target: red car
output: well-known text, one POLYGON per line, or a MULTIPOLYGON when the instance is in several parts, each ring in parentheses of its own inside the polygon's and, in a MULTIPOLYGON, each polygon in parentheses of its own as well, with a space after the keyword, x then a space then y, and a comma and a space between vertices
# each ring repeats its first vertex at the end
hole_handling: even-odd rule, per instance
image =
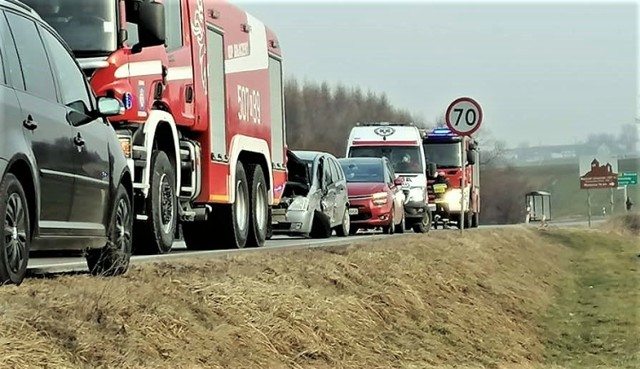
POLYGON ((346 177, 349 201, 349 212, 351 223, 350 233, 354 234, 360 229, 368 229, 381 228, 385 234, 403 233, 406 228, 404 214, 405 195, 402 189, 403 180, 396 177, 391 164, 387 158, 363 157, 338 159, 346 177))

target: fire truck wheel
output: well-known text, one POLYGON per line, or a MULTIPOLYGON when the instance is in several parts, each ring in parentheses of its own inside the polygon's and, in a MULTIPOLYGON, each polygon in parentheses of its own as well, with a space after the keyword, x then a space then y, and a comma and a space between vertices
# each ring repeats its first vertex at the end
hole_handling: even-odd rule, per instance
POLYGON ((223 243, 225 247, 238 248, 243 248, 247 245, 247 241, 249 233, 250 213, 250 200, 249 187, 245 167, 239 160, 236 166, 235 201, 231 206, 226 207, 229 211, 219 214, 220 226, 220 232, 223 236, 223 243))
POLYGON ((135 243, 135 248, 138 253, 151 254, 164 254, 171 250, 173 243, 177 221, 176 173, 166 153, 162 151, 156 151, 152 153, 151 162, 151 170, 149 195, 145 201, 146 213, 149 216, 148 220, 140 224, 140 228, 134 237, 135 243))
POLYGON ((263 170, 260 165, 252 165, 248 166, 250 175, 249 183, 250 193, 250 214, 249 235, 247 242, 247 247, 260 247, 264 246, 267 234, 268 224, 270 219, 269 214, 269 210, 267 186, 263 170))
POLYGON ((470 211, 464 213, 464 227, 468 229, 471 228, 472 217, 470 211))
POLYGON ((479 213, 475 212, 472 216, 472 220, 471 224, 472 228, 478 228, 479 224, 479 213))
POLYGON ((269 214, 268 219, 267 229, 266 238, 268 240, 272 239, 273 233, 273 227, 271 222, 272 216, 272 211, 271 207, 269 207, 268 214, 269 214))

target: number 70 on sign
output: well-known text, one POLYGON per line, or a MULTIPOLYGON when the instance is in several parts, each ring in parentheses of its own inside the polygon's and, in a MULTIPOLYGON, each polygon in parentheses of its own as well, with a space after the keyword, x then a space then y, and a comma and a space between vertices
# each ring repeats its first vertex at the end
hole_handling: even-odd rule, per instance
POLYGON ((482 124, 483 114, 482 109, 479 103, 473 99, 468 97, 462 97, 453 101, 448 107, 445 116, 447 126, 451 131, 460 136, 470 136, 478 130, 482 124))

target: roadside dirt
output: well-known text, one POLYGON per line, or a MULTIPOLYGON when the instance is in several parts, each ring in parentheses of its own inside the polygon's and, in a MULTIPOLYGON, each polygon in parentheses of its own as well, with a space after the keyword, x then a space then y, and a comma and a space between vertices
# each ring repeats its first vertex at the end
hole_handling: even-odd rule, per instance
POLYGON ((318 250, 265 252, 227 258, 168 264, 162 263, 133 268, 126 276, 114 279, 97 279, 86 276, 67 276, 49 280, 28 280, 19 287, 0 287, 0 368, 305 368, 483 368, 532 368, 544 363, 544 329, 537 318, 552 305, 570 250, 548 240, 543 231, 514 227, 499 229, 468 230, 462 240, 456 231, 414 235, 367 244, 366 237, 351 237, 355 245, 318 250))

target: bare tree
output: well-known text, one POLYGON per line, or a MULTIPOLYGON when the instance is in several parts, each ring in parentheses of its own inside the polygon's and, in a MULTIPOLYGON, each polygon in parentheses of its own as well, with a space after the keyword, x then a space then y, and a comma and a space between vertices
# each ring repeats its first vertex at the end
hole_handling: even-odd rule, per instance
POLYGON ((480 165, 485 166, 497 166, 504 163, 505 155, 507 151, 507 147, 506 142, 495 138, 489 130, 483 129, 474 135, 474 139, 478 140, 479 148, 479 153, 480 165))

